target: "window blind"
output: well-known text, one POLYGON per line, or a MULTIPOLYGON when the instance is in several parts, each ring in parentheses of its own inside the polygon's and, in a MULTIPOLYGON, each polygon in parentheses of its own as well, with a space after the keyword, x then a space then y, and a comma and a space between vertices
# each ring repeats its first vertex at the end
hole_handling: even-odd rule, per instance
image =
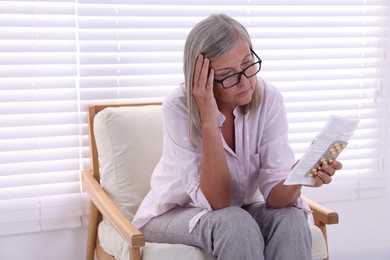
POLYGON ((303 192, 317 201, 357 199, 385 194, 383 159, 384 149, 382 139, 386 133, 383 126, 385 118, 384 69, 386 42, 385 27, 389 7, 384 0, 325 0, 264 1, 234 0, 220 1, 192 0, 184 1, 126 0, 47 0, 43 1, 0 1, 0 107, 0 235, 73 227, 85 224, 85 218, 88 213, 87 198, 81 191, 79 172, 89 167, 88 136, 86 106, 92 103, 125 102, 136 99, 161 100, 183 81, 182 68, 182 54, 186 36, 195 24, 212 13, 225 13, 237 19, 249 30, 256 51, 263 60, 262 69, 259 75, 279 88, 284 95, 290 128, 290 140, 298 160, 331 114, 360 119, 359 128, 340 158, 345 168, 335 176, 332 184, 320 189, 307 189, 303 192))
POLYGON ((81 226, 83 216, 88 215, 88 202, 80 187, 80 123, 77 84, 77 58, 75 1, 1 1, 0 6, 0 153, 0 235, 30 232, 38 232, 61 228, 81 226))

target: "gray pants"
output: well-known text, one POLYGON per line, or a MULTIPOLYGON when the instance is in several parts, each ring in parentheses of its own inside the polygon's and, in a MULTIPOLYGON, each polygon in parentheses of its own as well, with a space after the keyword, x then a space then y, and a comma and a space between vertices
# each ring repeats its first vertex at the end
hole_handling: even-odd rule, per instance
POLYGON ((227 260, 245 259, 252 260, 262 259, 273 260, 311 260, 311 235, 305 213, 301 210, 294 207, 289 207, 278 209, 269 208, 263 203, 256 203, 242 208, 236 207, 231 207, 207 213, 199 221, 191 233, 188 232, 189 220, 202 209, 196 208, 176 208, 152 220, 141 229, 144 234, 146 241, 161 243, 183 244, 195 246, 201 248, 218 259, 227 260))

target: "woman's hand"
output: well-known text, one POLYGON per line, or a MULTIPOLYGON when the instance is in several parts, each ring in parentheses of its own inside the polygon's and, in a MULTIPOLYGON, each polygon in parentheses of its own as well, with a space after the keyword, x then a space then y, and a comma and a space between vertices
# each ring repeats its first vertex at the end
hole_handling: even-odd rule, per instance
POLYGON ((330 164, 322 165, 322 170, 317 172, 316 179, 315 183, 314 183, 313 187, 319 187, 323 185, 324 184, 329 184, 332 180, 332 178, 337 170, 339 170, 342 168, 342 164, 339 161, 335 160, 330 164))
POLYGON ((202 124, 216 121, 218 114, 218 109, 214 95, 213 91, 214 77, 214 73, 213 69, 210 69, 210 63, 209 59, 204 57, 201 53, 197 58, 196 63, 194 74, 192 94, 197 104, 201 118, 202 124))
MULTIPOLYGON (((279 208, 293 205, 296 203, 296 199, 300 196, 301 190, 301 185, 284 185, 284 180, 279 183, 273 187, 267 199, 267 205, 274 208, 279 208)), ((338 169, 339 171, 342 167, 342 164, 335 160, 331 164, 323 165, 322 170, 317 172, 316 179, 314 185, 309 187, 319 187, 324 184, 328 184, 332 181, 332 177, 338 169)))

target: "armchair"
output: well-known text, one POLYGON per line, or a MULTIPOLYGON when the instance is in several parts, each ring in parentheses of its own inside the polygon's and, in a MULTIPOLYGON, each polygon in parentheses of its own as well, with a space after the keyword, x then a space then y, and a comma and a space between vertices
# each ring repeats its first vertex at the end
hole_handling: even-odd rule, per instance
MULTIPOLYGON (((143 198, 150 188, 149 184, 150 176, 162 153, 162 124, 161 103, 133 103, 131 104, 119 104, 93 105, 89 107, 88 115, 91 168, 82 172, 82 184, 90 199, 90 211, 86 260, 95 260, 95 253, 98 260, 119 259, 143 260, 154 259, 200 259, 209 260, 216 259, 197 248, 184 245, 175 245, 145 242, 144 235, 130 222, 143 198)), ((313 241, 313 259, 327 259, 328 255, 326 225, 338 223, 338 214, 308 199, 307 200, 313 212, 314 224, 310 224, 313 241)))

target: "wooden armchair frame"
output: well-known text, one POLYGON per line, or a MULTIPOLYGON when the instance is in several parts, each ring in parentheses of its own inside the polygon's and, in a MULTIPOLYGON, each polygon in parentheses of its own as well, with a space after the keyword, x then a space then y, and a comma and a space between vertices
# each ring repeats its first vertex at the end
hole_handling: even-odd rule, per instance
MULTIPOLYGON (((107 107, 134 106, 157 105, 161 105, 161 103, 130 103, 126 104, 111 104, 91 105, 88 109, 89 137, 91 168, 82 172, 82 186, 89 196, 90 200, 90 211, 88 233, 87 251, 86 260, 94 260, 95 254, 99 260, 114 260, 115 258, 107 253, 101 248, 98 237, 98 226, 103 217, 109 222, 126 242, 129 247, 129 252, 131 260, 141 260, 141 247, 145 246, 145 240, 143 234, 132 224, 130 220, 125 217, 119 209, 105 192, 100 185, 100 178, 98 156, 94 133, 94 118, 96 114, 107 107)), ((326 225, 338 223, 338 213, 327 208, 311 200, 305 198, 313 212, 315 225, 319 227, 322 232, 325 239, 327 249, 328 251, 328 245, 326 225)))

